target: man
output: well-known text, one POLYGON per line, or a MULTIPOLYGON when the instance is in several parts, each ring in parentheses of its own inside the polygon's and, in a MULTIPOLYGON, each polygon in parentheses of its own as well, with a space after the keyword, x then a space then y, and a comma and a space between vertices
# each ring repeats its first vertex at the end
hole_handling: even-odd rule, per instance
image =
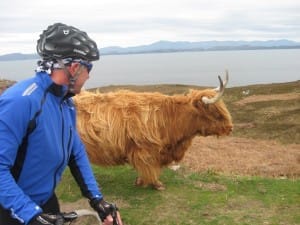
MULTIPOLYGON (((55 224, 54 217, 60 213, 59 204, 54 191, 62 176, 64 169, 69 166, 72 174, 80 187, 83 195, 89 199, 91 205, 98 213, 105 225, 113 224, 112 211, 112 204, 105 201, 99 189, 90 166, 85 149, 76 130, 75 118, 76 114, 73 103, 70 97, 80 92, 81 88, 89 77, 89 73, 92 68, 92 61, 99 60, 99 53, 96 43, 84 32, 74 27, 59 23, 55 23, 42 32, 37 43, 37 52, 43 58, 38 63, 37 73, 35 77, 19 82, 6 90, 0 97, 0 225, 16 225, 23 224, 28 225, 55 224)), ((119 212, 117 212, 118 223, 122 224, 119 212)))

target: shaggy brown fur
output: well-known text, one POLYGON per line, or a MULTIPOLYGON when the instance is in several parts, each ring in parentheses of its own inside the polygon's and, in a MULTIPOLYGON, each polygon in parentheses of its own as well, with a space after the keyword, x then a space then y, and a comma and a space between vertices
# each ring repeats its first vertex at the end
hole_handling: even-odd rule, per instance
POLYGON ((110 166, 128 163, 132 165, 137 171, 139 176, 135 184, 143 186, 152 185, 159 190, 164 188, 159 179, 161 168, 171 163, 180 161, 191 144, 193 138, 197 135, 205 136, 212 135, 228 135, 231 131, 233 127, 231 117, 227 109, 222 100, 218 101, 213 104, 204 104, 201 100, 203 96, 212 97, 216 94, 215 90, 208 89, 203 91, 193 90, 188 95, 181 95, 169 96, 158 93, 140 93, 128 91, 121 91, 109 93, 101 93, 83 92, 74 98, 77 107, 78 119, 78 129, 82 139, 86 146, 89 157, 92 163, 100 165, 106 165, 110 166))

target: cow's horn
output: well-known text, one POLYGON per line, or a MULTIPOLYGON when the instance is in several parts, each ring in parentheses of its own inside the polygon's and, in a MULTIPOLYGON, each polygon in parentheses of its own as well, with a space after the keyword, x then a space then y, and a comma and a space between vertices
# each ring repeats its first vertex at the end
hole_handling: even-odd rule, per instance
POLYGON ((228 71, 226 70, 225 80, 224 83, 219 75, 218 77, 220 82, 220 86, 214 90, 218 91, 217 92, 217 93, 213 98, 209 98, 205 96, 203 97, 202 98, 203 103, 208 104, 212 104, 218 101, 222 96, 224 92, 226 86, 228 82, 229 77, 228 75, 228 71))

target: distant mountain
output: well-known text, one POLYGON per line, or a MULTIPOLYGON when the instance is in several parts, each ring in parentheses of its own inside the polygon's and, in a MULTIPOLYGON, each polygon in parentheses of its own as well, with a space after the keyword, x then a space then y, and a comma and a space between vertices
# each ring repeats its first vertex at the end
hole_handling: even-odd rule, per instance
POLYGON ((163 52, 188 51, 201 51, 224 50, 240 50, 263 49, 300 48, 300 42, 298 42, 287 40, 271 40, 267 41, 213 41, 191 42, 179 41, 181 42, 160 41, 156 42, 149 45, 145 45, 133 47, 129 47, 123 48, 115 46, 113 47, 108 47, 100 49, 101 54, 105 55, 110 54, 135 54, 140 53, 163 52))
MULTIPOLYGON (((282 39, 282 40, 255 41, 211 41, 193 42, 181 41, 177 42, 165 41, 159 41, 148 45, 144 45, 132 47, 120 47, 116 46, 106 47, 100 49, 100 54, 103 55, 131 54, 148 53, 176 52, 185 51, 196 51, 235 50, 243 50, 266 49, 281 49, 296 48, 300 48, 300 42, 282 39)), ((13 53, 0 56, 0 61, 19 60, 31 59, 35 59, 39 58, 37 54, 31 54, 13 53)))
POLYGON ((30 54, 14 53, 10 53, 12 54, 7 54, 0 56, 0 61, 5 61, 16 60, 20 60, 37 59, 38 57, 38 55, 36 54, 30 54))

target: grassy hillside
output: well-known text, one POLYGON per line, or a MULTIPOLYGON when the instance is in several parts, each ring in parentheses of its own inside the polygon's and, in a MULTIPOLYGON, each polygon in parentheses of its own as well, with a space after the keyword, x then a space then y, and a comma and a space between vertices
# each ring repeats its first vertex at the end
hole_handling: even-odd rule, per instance
POLYGON ((4 79, 0 79, 0 94, 8 87, 12 85, 14 82, 14 81, 4 79))
MULTIPOLYGON (((223 98, 228 107, 228 108, 232 115, 235 126, 233 134, 235 136, 259 139, 276 140, 282 143, 293 143, 300 144, 300 81, 296 81, 296 82, 273 84, 247 86, 241 87, 227 88, 223 98), (257 96, 257 101, 253 101, 245 104, 238 104, 238 102, 252 96, 257 96), (292 95, 292 98, 284 98, 285 95, 292 95), (275 95, 275 99, 270 97, 275 95)), ((110 86, 99 88, 100 92, 114 91, 120 89, 127 89, 137 91, 155 91, 170 95, 187 93, 191 88, 196 89, 203 89, 203 87, 182 85, 158 85, 136 86, 110 86)))

